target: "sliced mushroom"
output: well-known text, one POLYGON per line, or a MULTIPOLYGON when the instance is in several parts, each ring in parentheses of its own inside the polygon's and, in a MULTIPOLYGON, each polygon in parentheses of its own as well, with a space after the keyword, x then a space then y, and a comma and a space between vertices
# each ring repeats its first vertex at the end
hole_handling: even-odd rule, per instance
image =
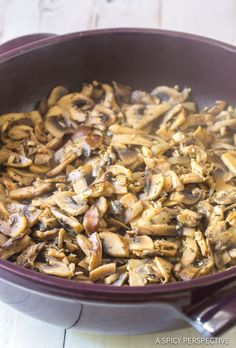
POLYGON ((198 253, 198 248, 195 239, 187 237, 185 243, 184 250, 182 255, 181 262, 185 267, 190 265, 191 264, 196 260, 198 253))
POLYGON ((73 274, 72 270, 63 262, 58 261, 53 259, 49 259, 49 264, 37 263, 35 265, 39 270, 41 272, 48 275, 52 275, 64 278, 71 278, 73 274))
POLYGON ((3 246, 1 250, 0 248, 0 258, 5 259, 5 260, 12 256, 21 252, 27 248, 32 242, 30 237, 27 235, 20 235, 19 237, 14 239, 10 238, 3 246))
POLYGON ((84 216, 83 223, 85 230, 88 234, 98 231, 100 223, 100 217, 98 209, 95 205, 93 206, 91 206, 86 212, 84 216))
POLYGON ((57 106, 55 106, 51 108, 50 109, 46 116, 45 123, 45 127, 48 132, 53 136, 58 139, 60 139, 66 134, 72 133, 68 120, 63 115, 63 109, 57 106))
POLYGON ((89 275, 89 279, 94 282, 95 281, 100 280, 98 279, 103 279, 110 274, 116 272, 116 264, 114 263, 108 263, 110 264, 105 264, 98 267, 91 271, 90 271, 89 275))
POLYGON ((16 238, 22 234, 26 229, 28 224, 27 218, 23 215, 21 215, 18 213, 13 213, 15 214, 10 215, 9 220, 8 219, 11 231, 10 234, 10 235, 12 238, 16 238))
POLYGON ((65 169, 67 165, 71 163, 77 158, 77 154, 75 153, 71 153, 73 154, 68 155, 63 162, 59 164, 48 172, 47 171, 47 176, 52 176, 56 175, 60 173, 65 169))
POLYGON ((165 181, 163 174, 152 174, 148 179, 148 183, 146 188, 146 192, 142 195, 139 197, 142 199, 150 200, 154 200, 158 198, 160 195, 163 189, 165 181))
POLYGON ((25 187, 13 190, 9 192, 9 196, 13 199, 18 199, 20 200, 34 198, 41 195, 42 194, 51 191, 53 186, 52 185, 51 183, 41 183, 36 186, 33 186, 25 187))
POLYGON ((117 257, 128 257, 129 255, 129 250, 127 241, 121 236, 115 233, 108 231, 103 231, 105 232, 100 232, 99 235, 102 241, 103 249, 106 254, 110 256, 117 257))
POLYGON ((55 196, 55 202, 59 208, 70 215, 75 216, 81 215, 85 213, 88 209, 89 207, 86 201, 77 200, 77 196, 72 192, 66 191, 61 191, 63 192, 58 192, 55 196))
POLYGON ((51 107, 57 103, 60 98, 61 98, 68 93, 68 90, 63 86, 59 85, 52 89, 52 90, 49 96, 47 101, 48 107, 51 107))
POLYGON ((9 157, 6 164, 8 166, 16 168, 24 168, 30 166, 32 164, 32 160, 26 157, 13 153, 9 156, 9 157))
POLYGON ((197 225, 198 224, 201 217, 202 216, 198 213, 188 209, 183 209, 180 214, 177 215, 177 220, 182 224, 188 227, 193 227, 197 225))
POLYGON ((170 262, 160 257, 156 256, 154 259, 154 261, 156 265, 157 272, 159 276, 162 283, 165 283, 169 281, 171 277, 171 273, 173 266, 170 262))
POLYGON ((86 256, 90 257, 91 252, 92 248, 92 243, 89 239, 89 238, 82 234, 78 234, 76 237, 77 242, 79 246, 82 250, 86 256))
POLYGON ((235 175, 236 175, 236 158, 232 153, 228 152, 227 152, 223 154, 222 154, 221 158, 223 162, 230 171, 231 172, 235 175))
POLYGON ((135 227, 135 230, 137 230, 138 234, 144 235, 161 236, 177 236, 178 234, 178 230, 176 226, 175 225, 161 224, 150 224, 146 225, 139 226, 141 225, 139 225, 135 227))
POLYGON ((41 243, 34 244, 25 249, 17 258, 16 264, 27 267, 34 267, 34 262, 39 254, 44 248, 45 246, 45 242, 39 242, 41 243))
POLYGON ((101 264, 102 256, 102 244, 99 236, 97 232, 94 232, 90 237, 89 239, 92 245, 91 254, 90 252, 89 268, 88 266, 89 271, 93 271, 95 269, 101 264))
POLYGON ((154 249, 154 245, 152 240, 149 236, 145 235, 141 235, 143 236, 136 236, 132 238, 130 243, 129 245, 129 249, 134 252, 137 251, 149 250, 153 250, 154 249))
POLYGON ((170 104, 166 103, 161 103, 163 104, 155 105, 151 105, 143 106, 142 104, 138 105, 139 104, 130 106, 125 110, 125 114, 127 118, 127 121, 129 125, 136 129, 141 129, 159 117, 163 114, 170 109, 170 104))
POLYGON ((78 220, 74 217, 70 217, 66 215, 63 214, 57 210, 53 208, 51 208, 51 211, 53 215, 57 218, 59 222, 64 228, 74 232, 76 233, 80 233, 82 230, 82 226, 78 220))

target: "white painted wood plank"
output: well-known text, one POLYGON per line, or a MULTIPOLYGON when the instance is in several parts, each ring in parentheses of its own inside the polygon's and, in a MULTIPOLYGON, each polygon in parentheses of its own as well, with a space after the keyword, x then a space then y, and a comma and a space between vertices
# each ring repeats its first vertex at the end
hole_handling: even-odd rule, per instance
POLYGON ((10 338, 12 334, 12 330, 14 326, 16 318, 16 311, 11 308, 5 304, 1 302, 0 303, 0 347, 3 348, 10 348, 10 338))
POLYGON ((22 35, 38 32, 39 30, 39 19, 40 15, 39 8, 39 0, 23 0, 19 1, 13 0, 8 0, 3 21, 4 29, 3 27, 2 40, 3 42, 22 35))
MULTIPOLYGON (((63 348, 64 338, 64 334, 65 330, 59 327, 51 325, 47 323, 36 320, 19 312, 16 312, 16 317, 14 323, 10 329, 10 336, 8 341, 8 345, 4 348, 63 348)), ((0 347, 3 348, 0 344, 0 347)))
POLYGON ((140 0, 96 0, 96 4, 95 25, 97 28, 114 27, 149 27, 156 28, 159 26, 160 0, 150 0, 146 1, 140 0))
POLYGON ((77 31, 83 30, 90 29, 94 26, 94 18, 95 0, 61 0, 57 1, 49 0, 40 0, 40 14, 41 12, 40 21, 40 32, 50 32, 59 34, 77 31))
POLYGON ((4 18, 6 10, 7 2, 7 0, 0 0, 0 43, 2 38, 4 27, 4 18))
MULTIPOLYGON (((179 344, 167 343, 167 339, 170 338, 175 339, 175 343, 177 339, 181 339, 190 337, 191 339, 196 338, 201 338, 200 334, 191 328, 187 329, 174 331, 161 333, 144 335, 128 336, 107 336, 87 334, 83 334, 76 331, 72 329, 67 331, 65 344, 65 348, 121 348, 119 347, 126 348, 151 348, 160 347, 171 348, 175 347, 178 348, 182 348, 183 344, 179 344)), ((236 336, 236 329, 233 329, 224 335, 223 338, 227 338, 228 342, 227 347, 230 348, 235 348, 236 336)), ((205 348, 209 347, 209 344, 200 344, 201 348, 205 348)), ((186 345, 189 347, 196 347, 196 343, 186 345)))
POLYGON ((187 32, 205 36, 236 44, 236 0, 180 0, 176 1, 170 0, 163 0, 162 3, 161 24, 161 28, 187 32))

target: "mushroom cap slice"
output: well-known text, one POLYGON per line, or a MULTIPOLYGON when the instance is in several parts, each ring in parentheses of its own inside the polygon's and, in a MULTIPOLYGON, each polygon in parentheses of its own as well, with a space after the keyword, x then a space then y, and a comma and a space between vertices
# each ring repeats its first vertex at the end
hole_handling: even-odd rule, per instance
POLYGON ((98 267, 101 263, 102 257, 102 246, 100 238, 97 232, 94 232, 90 237, 89 239, 92 245, 92 247, 90 255, 89 266, 89 270, 91 271, 98 267))
POLYGON ((143 235, 141 236, 136 236, 132 238, 130 243, 129 245, 129 249, 132 251, 138 251, 149 250, 153 250, 154 248, 154 244, 152 240, 149 236, 143 235))
POLYGON ((19 155, 19 154, 12 153, 9 157, 6 164, 8 166, 16 168, 24 168, 30 166, 32 164, 32 160, 24 156, 19 155))
POLYGON ((116 264, 114 263, 108 263, 110 264, 105 264, 98 267, 91 271, 90 270, 89 279, 92 281, 96 281, 100 279, 104 279, 107 276, 111 274, 116 272, 116 264))
POLYGON ((18 213, 17 213, 10 215, 9 220, 8 219, 11 230, 10 235, 13 238, 15 238, 19 236, 26 230, 28 223, 27 219, 25 216, 18 213))
POLYGON ((60 98, 61 98, 68 93, 68 89, 63 86, 59 85, 59 86, 54 87, 50 93, 47 101, 48 107, 51 107, 57 103, 60 98))
POLYGON ((158 174, 154 174, 150 176, 148 186, 145 193, 140 196, 141 199, 148 200, 153 200, 157 199, 160 195, 163 189, 165 181, 164 175, 160 173, 158 174))
POLYGON ((82 250, 86 256, 90 257, 92 248, 92 243, 90 239, 86 236, 82 234, 78 234, 76 237, 77 242, 79 246, 82 250))
POLYGON ((0 248, 0 258, 5 259, 5 260, 12 256, 21 252, 27 248, 32 242, 30 237, 27 235, 20 235, 19 237, 14 239, 10 238, 3 246, 1 250, 0 248))
POLYGON ((163 283, 164 283, 168 282, 171 276, 171 272, 173 267, 172 263, 160 257, 156 256, 154 259, 155 262, 157 267, 157 271, 162 282, 163 283))
POLYGON ((44 249, 45 245, 45 242, 39 242, 41 243, 34 244, 26 248, 17 258, 16 264, 27 267, 32 267, 34 266, 34 262, 40 252, 44 249))
POLYGON ((198 249, 196 241, 192 238, 186 237, 185 246, 184 250, 182 255, 181 262, 185 267, 190 265, 196 260, 198 253, 198 249))
POLYGON ((236 155, 235 157, 232 153, 228 152, 227 152, 223 154, 222 153, 221 158, 222 160, 225 165, 230 171, 231 172, 235 175, 236 175, 236 155))
POLYGON ((73 274, 73 273, 69 267, 63 262, 62 262, 55 260, 50 260, 49 262, 49 266, 48 264, 39 263, 35 265, 39 270, 41 272, 45 274, 52 275, 64 278, 71 278, 73 274))
POLYGON ((143 128, 169 110, 171 106, 167 103, 161 103, 163 104, 155 105, 150 105, 144 106, 141 104, 132 105, 127 107, 125 111, 126 118, 129 125, 136 129, 141 129, 143 128))
POLYGON ((127 242, 121 235, 108 231, 103 231, 105 232, 100 232, 99 235, 102 241, 103 249, 106 254, 110 256, 117 257, 128 257, 129 255, 128 243, 127 242))
POLYGON ((52 184, 50 183, 40 183, 36 186, 33 186, 25 187, 13 190, 9 192, 9 194, 10 198, 15 199, 23 200, 24 199, 34 198, 40 196, 40 195, 49 191, 53 188, 52 184))
POLYGON ((56 217, 61 225, 66 229, 68 229, 74 232, 79 233, 82 231, 82 226, 78 220, 74 217, 70 217, 66 215, 63 214, 54 208, 51 208, 51 210, 52 214, 56 217))
POLYGON ((55 194, 55 202, 61 210, 62 210, 70 215, 75 216, 83 214, 88 210, 89 206, 88 206, 86 201, 76 201, 76 197, 73 192, 65 191, 61 191, 63 192, 57 192, 57 194, 55 194))
POLYGON ((100 223, 100 215, 97 206, 93 205, 87 210, 84 216, 83 223, 85 230, 88 234, 98 231, 100 223))

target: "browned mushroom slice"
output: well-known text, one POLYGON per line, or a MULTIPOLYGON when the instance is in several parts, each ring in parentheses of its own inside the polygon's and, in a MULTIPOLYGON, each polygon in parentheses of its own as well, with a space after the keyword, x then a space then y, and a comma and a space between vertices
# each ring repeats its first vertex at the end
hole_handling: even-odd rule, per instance
POLYGON ((105 264, 94 269, 95 270, 90 271, 89 275, 89 279, 94 282, 95 281, 100 280, 98 279, 103 279, 110 274, 116 272, 116 264, 114 263, 108 263, 110 264, 105 264))
POLYGON ((131 105, 126 108, 125 113, 127 120, 128 124, 134 128, 137 129, 141 129, 143 128, 156 119, 162 115, 167 111, 170 109, 170 104, 166 103, 161 103, 163 104, 155 105, 149 105, 145 106, 141 104, 131 105))
POLYGON ((180 103, 182 103, 187 99, 191 89, 187 88, 184 88, 181 93, 178 89, 178 87, 173 88, 166 86, 159 86, 152 90, 151 95, 158 97, 162 100, 166 100, 173 105, 180 103))
POLYGON ((222 154, 221 158, 223 162, 230 171, 231 172, 235 175, 236 175, 236 157, 233 153, 227 152, 223 154, 222 154))
POLYGON ((144 235, 161 236, 177 236, 178 234, 178 230, 176 226, 175 225, 161 224, 147 224, 149 225, 145 225, 141 226, 139 225, 134 228, 137 230, 138 234, 144 235))
POLYGON ((30 137, 33 131, 33 128, 23 124, 21 125, 16 125, 10 128, 8 132, 8 137, 14 140, 20 140, 25 139, 30 137))
POLYGON ((36 186, 33 186, 25 187, 10 191, 9 194, 10 198, 15 199, 23 200, 24 199, 34 198, 39 196, 44 193, 49 192, 53 187, 51 183, 40 183, 36 186))
POLYGON ((132 286, 143 286, 147 284, 149 280, 151 280, 155 282, 159 282, 159 278, 157 274, 153 268, 154 264, 150 261, 145 259, 141 260, 135 259, 129 259, 127 269, 129 273, 129 285, 132 286))
POLYGON ((131 90, 130 86, 125 85, 118 83, 114 81, 113 80, 113 84, 115 92, 118 97, 125 102, 129 101, 132 90, 131 90))
POLYGON ((82 231, 82 226, 78 220, 74 217, 65 215, 53 208, 51 208, 51 210, 52 214, 56 217, 59 223, 66 229, 68 229, 74 232, 79 233, 82 231))
POLYGON ((152 240, 149 236, 145 235, 141 235, 143 236, 136 236, 132 238, 129 244, 129 248, 132 252, 139 251, 148 250, 152 250, 154 249, 154 245, 152 240))
POLYGON ((90 257, 91 252, 92 248, 92 243, 89 239, 89 238, 82 234, 78 234, 76 237, 77 242, 79 246, 82 250, 86 256, 90 257))
POLYGON ((77 157, 77 154, 75 153, 71 153, 73 154, 70 154, 65 158, 63 162, 59 164, 48 172, 47 171, 47 176, 53 176, 58 174, 64 170, 68 164, 72 163, 77 157))
POLYGON ((49 260, 49 265, 47 264, 39 263, 35 263, 35 268, 36 266, 39 270, 41 272, 48 275, 52 275, 64 278, 71 278, 73 274, 73 273, 70 268, 65 264, 67 263, 62 262, 52 259, 49 260))
POLYGON ((58 234, 59 230, 58 228, 54 228, 52 229, 42 231, 38 230, 37 229, 34 233, 33 231, 33 237, 37 239, 35 240, 53 240, 58 234))
POLYGON ((87 201, 80 201, 79 199, 77 203, 76 197, 73 192, 65 191, 61 191, 63 192, 57 192, 55 195, 55 202, 59 208, 70 215, 75 216, 83 214, 88 210, 89 206, 88 207, 87 201))
POLYGON ((21 252, 27 248, 32 242, 30 237, 27 235, 22 235, 17 238, 13 239, 11 237, 3 246, 1 250, 0 248, 0 258, 5 259, 7 259, 13 255, 17 254, 21 252))
POLYGON ((196 231, 194 232, 195 238, 195 239, 200 249, 202 255, 206 257, 210 256, 211 252, 210 254, 209 246, 207 244, 203 234, 201 231, 196 231))
POLYGON ((8 219, 10 214, 9 213, 5 205, 3 204, 5 203, 0 202, 0 218, 2 218, 4 220, 8 219))
POLYGON ((27 218, 25 216, 18 213, 13 213, 15 214, 10 215, 9 220, 9 225, 11 230, 10 235, 12 238, 16 238, 22 234, 26 229, 28 224, 27 218))
POLYGON ((74 114, 79 113, 80 109, 82 110, 86 109, 86 110, 91 108, 94 104, 92 99, 81 93, 76 92, 74 93, 66 94, 58 100, 58 105, 68 110, 69 113, 71 118, 77 120, 78 122, 82 122, 85 121, 85 118, 81 116, 81 118, 77 118, 74 114))
POLYGON ((196 277, 199 271, 200 270, 196 267, 192 266, 189 266, 185 268, 180 271, 179 274, 181 280, 190 280, 196 277))
POLYGON ((155 252, 156 250, 160 256, 172 257, 176 256, 178 247, 177 243, 165 240, 155 240, 154 243, 155 252))
POLYGON ((214 138, 213 139, 213 135, 206 130, 199 126, 196 130, 193 135, 195 139, 199 142, 206 148, 207 148, 209 144, 211 144, 214 138))
POLYGON ((91 206, 87 211, 84 216, 83 223, 85 230, 88 234, 98 231, 100 223, 100 217, 98 209, 95 205, 93 206, 91 206))
POLYGON ((126 223, 131 221, 140 214, 143 210, 143 206, 141 202, 136 198, 136 196, 130 193, 129 193, 125 195, 120 199, 121 206, 125 207, 124 216, 125 216, 125 220, 124 222, 126 223))
POLYGON ((40 165, 31 164, 29 167, 30 172, 37 174, 45 174, 50 171, 51 168, 49 166, 45 165, 41 166, 43 165, 38 166, 40 165))
POLYGON ((52 91, 50 93, 47 101, 48 107, 50 107, 56 104, 60 98, 61 98, 68 93, 68 90, 63 86, 59 85, 52 89, 52 91))
MULTIPOLYGON (((18 182, 20 184, 18 185, 29 186, 35 180, 36 176, 34 173, 31 173, 26 170, 22 169, 14 168, 9 167, 8 169, 7 167, 7 173, 10 178, 14 181, 18 182)), ((30 168, 32 166, 29 166, 29 170, 30 168)))
POLYGON ((2 164, 6 162, 12 153, 9 149, 5 148, 2 148, 0 151, 0 164, 2 164))
POLYGON ((97 198, 102 196, 106 197, 110 197, 114 192, 114 188, 112 184, 108 181, 103 181, 95 183, 91 185, 90 184, 89 190, 91 190, 91 193, 88 195, 93 198, 97 198))
POLYGON ((177 215, 177 220, 182 224, 188 227, 193 227, 197 225, 198 224, 200 219, 201 219, 201 215, 198 213, 188 209, 183 209, 180 214, 177 215))
POLYGON ((198 249, 196 241, 192 238, 187 237, 184 244, 184 250, 182 255, 181 262, 185 267, 190 265, 191 264, 195 261, 198 255, 198 249))
POLYGON ((182 132, 190 127, 194 127, 203 125, 208 124, 208 123, 213 121, 214 120, 214 116, 210 114, 206 114, 202 113, 203 114, 195 114, 189 115, 186 119, 186 121, 182 124, 180 128, 181 128, 182 132))
POLYGON ((165 180, 164 176, 160 173, 161 174, 156 174, 150 175, 150 177, 148 179, 148 185, 146 188, 146 192, 140 196, 141 199, 148 200, 154 200, 158 198, 160 196, 164 186, 165 180))
POLYGON ((186 190, 179 192, 172 193, 170 196, 170 200, 174 201, 178 203, 182 203, 188 205, 193 205, 197 203, 201 198, 202 197, 202 193, 200 189, 196 188, 196 189, 191 190, 193 191, 186 190))
POLYGON ((61 139, 64 135, 72 132, 70 125, 67 119, 63 115, 63 109, 58 106, 53 106, 49 111, 46 116, 45 123, 45 127, 48 132, 53 136, 56 138, 61 139))
POLYGON ((39 254, 44 248, 45 246, 45 242, 40 242, 40 243, 32 245, 26 248, 17 258, 16 264, 27 267, 34 267, 34 262, 39 254))
POLYGON ((146 146, 151 148, 153 145, 153 141, 147 136, 138 135, 120 134, 114 134, 112 138, 111 143, 115 145, 129 145, 146 146))
POLYGON ((0 222, 0 233, 6 236, 10 236, 11 232, 11 230, 9 222, 2 220, 0 222))
POLYGON ((160 257, 156 256, 154 259, 154 261, 156 265, 156 270, 159 276, 162 283, 165 283, 169 281, 171 277, 171 274, 173 266, 170 262, 160 257))
POLYGON ((9 156, 9 157, 6 163, 7 166, 18 168, 24 168, 30 166, 32 164, 32 160, 26 157, 13 153, 9 156))
POLYGON ((89 239, 92 245, 91 254, 90 252, 89 268, 88 266, 89 271, 91 271, 95 269, 101 264, 102 254, 102 244, 99 236, 97 232, 94 232, 90 237, 89 239))
POLYGON ((130 165, 136 161, 138 157, 137 152, 135 150, 127 149, 129 148, 119 149, 118 147, 117 152, 122 162, 125 166, 129 166, 130 165))
POLYGON ((108 231, 103 231, 105 232, 100 232, 99 235, 102 241, 103 249, 106 254, 110 256, 117 257, 128 257, 129 255, 128 243, 126 241, 122 236, 112 232, 108 231))

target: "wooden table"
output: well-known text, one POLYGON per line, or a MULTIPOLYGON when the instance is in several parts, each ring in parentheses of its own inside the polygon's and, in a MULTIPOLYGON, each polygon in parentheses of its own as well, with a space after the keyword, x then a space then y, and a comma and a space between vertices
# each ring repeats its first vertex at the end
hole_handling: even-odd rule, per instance
MULTIPOLYGON (((231 43, 236 45, 236 0, 66 0, 0 0, 0 41, 4 42, 18 36, 38 32, 49 32, 61 34, 70 32, 97 28, 114 27, 145 27, 169 29, 194 33, 214 38, 231 43)), ((0 303, 0 348, 70 348, 75 347, 86 348, 90 347, 97 348, 103 347, 110 348, 139 348, 143 347, 147 348, 160 346, 173 347, 169 344, 156 344, 157 337, 161 343, 161 338, 172 337, 201 337, 191 328, 179 331, 148 335, 119 337, 95 335, 80 333, 74 330, 65 330, 33 319, 13 310, 5 304, 0 303)), ((234 348, 236 341, 236 329, 233 329, 224 336, 229 339, 228 348, 234 348)), ((182 347, 176 343, 175 347, 182 347)))

